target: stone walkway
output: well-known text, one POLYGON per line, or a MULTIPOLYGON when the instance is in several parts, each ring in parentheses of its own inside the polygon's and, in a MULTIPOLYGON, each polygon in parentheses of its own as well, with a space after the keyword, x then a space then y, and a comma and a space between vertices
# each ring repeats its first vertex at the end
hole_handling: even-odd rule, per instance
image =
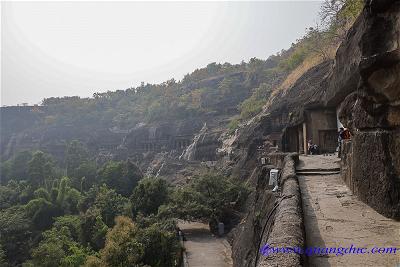
MULTIPOLYGON (((342 256, 331 255, 319 256, 315 255, 307 258, 308 265, 321 267, 330 266, 387 266, 396 267, 400 266, 400 222, 389 219, 379 214, 354 196, 341 179, 340 174, 324 175, 317 174, 304 176, 299 175, 299 180, 302 196, 306 235, 306 247, 351 247, 366 248, 370 250, 374 247, 397 247, 397 254, 349 254, 342 256)), ((327 156, 318 155, 314 156, 300 156, 299 169, 329 169, 338 167, 338 158, 334 156, 327 156)))
POLYGON ((233 265, 231 257, 231 247, 225 238, 218 238, 210 233, 208 225, 202 223, 192 222, 179 222, 179 227, 184 233, 187 241, 184 242, 184 246, 186 250, 187 258, 189 267, 230 267, 233 265))

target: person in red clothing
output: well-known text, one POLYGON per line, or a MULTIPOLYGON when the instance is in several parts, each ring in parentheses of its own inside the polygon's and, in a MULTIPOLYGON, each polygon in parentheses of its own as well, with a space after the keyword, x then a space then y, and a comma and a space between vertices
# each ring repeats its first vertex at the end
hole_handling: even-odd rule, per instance
POLYGON ((349 130, 346 128, 341 127, 338 134, 338 150, 337 148, 338 154, 339 159, 341 155, 341 149, 343 140, 349 140, 351 139, 351 135, 349 130))
POLYGON ((342 134, 342 138, 343 140, 347 140, 351 139, 351 135, 349 130, 346 128, 344 128, 344 130, 342 134))

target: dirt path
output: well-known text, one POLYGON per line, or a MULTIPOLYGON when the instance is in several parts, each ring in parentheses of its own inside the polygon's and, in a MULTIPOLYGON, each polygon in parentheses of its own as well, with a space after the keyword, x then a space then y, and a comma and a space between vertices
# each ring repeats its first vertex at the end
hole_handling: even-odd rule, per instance
MULTIPOLYGON (((348 247, 353 246, 370 250, 374 247, 397 247, 397 254, 347 254, 343 256, 337 256, 333 254, 326 256, 312 256, 308 258, 308 265, 321 267, 330 266, 400 266, 400 222, 389 219, 379 214, 354 196, 341 179, 339 174, 323 175, 316 175, 298 176, 301 190, 305 222, 306 238, 306 247, 348 247)), ((300 163, 297 169, 328 169, 338 167, 336 156, 300 156, 300 163)))
POLYGON ((210 233, 208 225, 201 223, 190 223, 180 222, 179 225, 180 229, 184 232, 186 240, 184 243, 187 255, 187 259, 189 267, 232 267, 231 248, 225 238, 218 238, 210 233))

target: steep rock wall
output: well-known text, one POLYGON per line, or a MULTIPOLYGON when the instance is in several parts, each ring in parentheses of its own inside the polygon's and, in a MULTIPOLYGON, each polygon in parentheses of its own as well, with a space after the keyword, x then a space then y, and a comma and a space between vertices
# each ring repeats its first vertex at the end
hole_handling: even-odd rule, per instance
POLYGON ((265 110, 239 131, 233 145, 231 159, 234 163, 233 174, 245 180, 256 165, 254 160, 258 147, 268 151, 268 144, 271 139, 282 134, 286 129, 304 121, 304 111, 311 108, 330 109, 340 109, 339 117, 344 126, 350 129, 353 136, 351 147, 348 151, 353 156, 343 163, 343 178, 352 183, 348 186, 364 201, 379 212, 388 217, 399 218, 400 214, 400 151, 399 147, 400 105, 400 47, 400 21, 399 0, 367 1, 366 6, 338 49, 335 60, 322 63, 312 68, 296 81, 294 85, 285 92, 280 93, 265 110))
MULTIPOLYGON (((362 33, 359 39, 360 62, 358 66, 359 78, 357 86, 353 86, 353 92, 347 95, 341 105, 339 116, 344 125, 350 129, 353 135, 350 149, 344 152, 344 158, 351 154, 351 161, 344 162, 343 168, 348 170, 342 174, 350 188, 366 203, 387 217, 400 218, 400 83, 400 1, 369 1, 366 6, 362 15, 362 33)), ((346 86, 336 89, 340 93, 346 90, 346 86)), ((346 51, 337 55, 343 58, 346 51)))

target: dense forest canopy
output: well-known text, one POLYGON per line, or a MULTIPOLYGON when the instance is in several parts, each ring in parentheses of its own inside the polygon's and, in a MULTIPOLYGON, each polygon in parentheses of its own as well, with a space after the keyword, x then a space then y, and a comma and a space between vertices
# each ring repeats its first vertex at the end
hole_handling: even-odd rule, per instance
POLYGON ((242 183, 232 180, 228 182, 224 177, 216 173, 205 173, 182 188, 170 187, 164 179, 143 176, 141 170, 131 161, 110 161, 100 166, 89 157, 84 145, 77 141, 72 141, 68 146, 66 158, 66 167, 61 167, 53 160, 52 156, 41 151, 20 153, 7 163, 9 175, 16 178, 4 181, 0 188, 0 255, 4 265, 47 266, 179 266, 181 249, 177 235, 177 228, 174 218, 197 219, 208 222, 223 221, 226 216, 233 216, 233 211, 242 205, 248 191, 242 183), (208 194, 211 187, 214 194, 208 194))

